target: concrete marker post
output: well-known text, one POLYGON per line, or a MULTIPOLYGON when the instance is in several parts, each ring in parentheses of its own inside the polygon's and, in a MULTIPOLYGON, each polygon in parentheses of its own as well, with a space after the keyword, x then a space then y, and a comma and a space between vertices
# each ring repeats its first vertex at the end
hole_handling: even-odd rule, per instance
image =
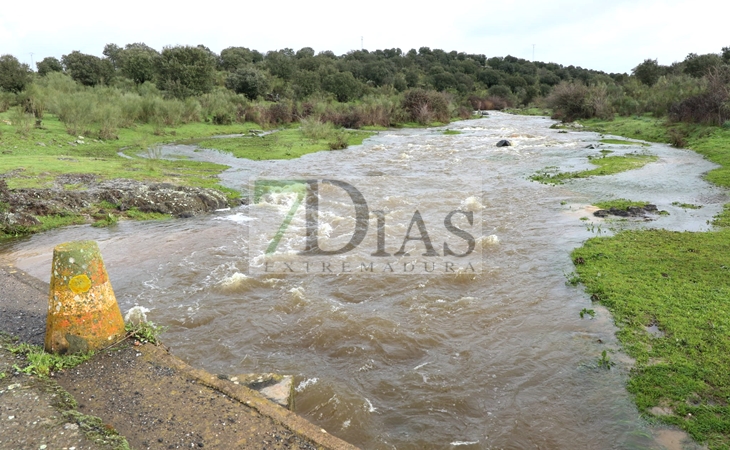
POLYGON ((125 334, 124 322, 103 262, 99 248, 95 241, 74 241, 61 244, 54 248, 51 275, 49 301, 45 339, 45 351, 55 353, 74 353, 95 350, 105 347, 119 339, 125 334))

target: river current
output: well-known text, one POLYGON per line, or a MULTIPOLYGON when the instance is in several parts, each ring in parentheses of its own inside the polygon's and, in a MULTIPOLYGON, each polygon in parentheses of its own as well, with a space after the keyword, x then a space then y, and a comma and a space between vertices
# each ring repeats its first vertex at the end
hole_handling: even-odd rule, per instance
MULTIPOLYGON (((448 128, 462 133, 444 136, 443 129, 382 131, 359 146, 340 151, 321 152, 286 161, 249 161, 185 145, 164 147, 163 153, 223 163, 232 167, 221 175, 224 184, 246 192, 250 180, 260 178, 292 179, 354 177, 372 185, 408 180, 408 195, 378 199, 387 208, 403 205, 444 215, 451 209, 427 180, 459 180, 469 187, 460 201, 481 218, 482 226, 475 238, 482 265, 476 273, 305 273, 261 273, 261 257, 252 250, 252 208, 267 207, 282 215, 292 206, 293 197, 273 198, 264 206, 246 206, 191 218, 159 222, 124 222, 107 230, 81 226, 55 230, 9 243, 0 248, 0 262, 13 265, 47 281, 53 246, 68 240, 98 240, 122 312, 138 305, 149 309, 148 319, 169 328, 162 338, 177 357, 214 373, 274 372, 295 375, 295 411, 343 439, 367 449, 610 448, 661 448, 655 437, 657 433, 641 419, 625 387, 631 360, 620 352, 611 316, 580 289, 567 283, 573 268, 569 253, 588 238, 612 233, 614 229, 652 227, 702 232, 727 200, 726 193, 702 180, 702 174, 715 167, 695 153, 658 144, 599 144, 599 134, 579 131, 557 132, 548 118, 515 116, 495 112, 482 119, 451 123, 448 128), (592 168, 587 157, 601 157, 601 149, 620 155, 630 153, 658 155, 658 160, 639 169, 614 175, 573 180, 557 187, 528 180, 528 176, 549 166, 568 172, 592 168), (617 198, 648 201, 670 214, 608 223, 593 216, 591 203, 617 198), (610 370, 600 369, 596 362, 604 349, 617 364, 610 370), (595 319, 578 315, 583 308, 596 309, 595 319), (683 209, 674 202, 701 205, 702 209, 683 209), (495 147, 499 139, 510 139, 514 146, 495 147)), ((340 247, 355 226, 346 210, 322 221, 329 227, 323 238, 340 247)), ((304 213, 299 210, 281 246, 290 253, 303 240, 304 213)), ((389 235, 404 236, 403 224, 387 228, 389 235)))

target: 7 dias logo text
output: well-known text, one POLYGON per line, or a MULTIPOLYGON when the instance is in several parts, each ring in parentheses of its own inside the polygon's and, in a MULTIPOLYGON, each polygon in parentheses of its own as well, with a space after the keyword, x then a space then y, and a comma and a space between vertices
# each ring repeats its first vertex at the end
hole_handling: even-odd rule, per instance
POLYGON ((347 178, 260 179, 252 181, 249 210, 249 271, 256 273, 287 274, 443 274, 475 273, 481 271, 482 259, 479 238, 482 234, 481 183, 446 177, 435 179, 377 176, 373 177, 347 178))

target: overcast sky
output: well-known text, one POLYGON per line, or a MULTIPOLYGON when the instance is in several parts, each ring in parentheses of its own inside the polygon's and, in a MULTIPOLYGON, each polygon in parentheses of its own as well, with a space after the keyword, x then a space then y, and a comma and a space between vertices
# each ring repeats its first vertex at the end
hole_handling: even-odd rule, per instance
POLYGON ((361 47, 361 37, 365 49, 401 48, 405 52, 412 48, 426 47, 497 56, 511 55, 530 60, 537 60, 613 72, 627 72, 647 58, 657 59, 661 65, 683 60, 688 53, 717 53, 730 44, 727 21, 730 6, 721 0, 603 0, 599 1, 531 0, 405 2, 375 0, 354 2, 310 0, 238 1, 157 2, 152 0, 131 0, 112 2, 73 0, 37 0, 30 2, 5 2, 0 9, 0 55, 10 53, 29 65, 51 55, 59 58, 74 50, 101 56, 105 44, 143 42, 159 50, 168 45, 205 45, 218 53, 228 46, 243 46, 263 52, 285 48, 311 47, 318 51, 330 50, 339 55, 361 47))

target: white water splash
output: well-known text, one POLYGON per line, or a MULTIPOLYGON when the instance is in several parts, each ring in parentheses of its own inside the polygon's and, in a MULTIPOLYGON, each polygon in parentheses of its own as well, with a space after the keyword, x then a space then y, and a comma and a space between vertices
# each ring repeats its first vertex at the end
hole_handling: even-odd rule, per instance
POLYGON ((320 380, 317 378, 311 378, 309 379, 303 380, 295 389, 296 392, 301 392, 310 386, 315 384, 320 380))
POLYGON ((470 211, 474 212, 483 210, 484 208, 483 204, 474 196, 470 196, 463 201, 461 205, 461 209, 465 211, 470 211))
POLYGON ((138 324, 148 322, 147 318, 146 313, 151 311, 147 308, 142 306, 134 306, 127 312, 124 318, 125 322, 128 323, 138 324))
POLYGON ((376 411, 376 409, 370 401, 369 399, 365 398, 365 401, 367 405, 367 408, 368 412, 372 412, 371 413, 376 411))

